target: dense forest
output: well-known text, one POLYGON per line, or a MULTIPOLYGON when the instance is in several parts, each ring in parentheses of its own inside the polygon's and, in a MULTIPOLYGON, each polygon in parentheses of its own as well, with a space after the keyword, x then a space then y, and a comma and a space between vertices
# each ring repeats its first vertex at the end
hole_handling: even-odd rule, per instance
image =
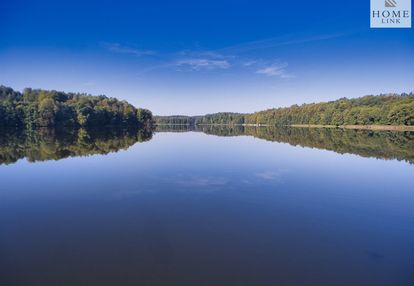
POLYGON ((223 112, 221 113, 209 114, 202 116, 186 116, 182 115, 164 116, 155 116, 154 119, 157 125, 197 125, 220 124, 232 124, 236 125, 240 124, 244 124, 246 114, 235 113, 227 112, 223 112))
POLYGON ((263 125, 282 126, 300 124, 323 125, 399 125, 414 126, 414 94, 391 94, 374 96, 372 95, 354 99, 343 98, 336 101, 298 105, 284 108, 275 108, 250 114, 232 113, 228 112, 211 114, 200 116, 153 116, 149 110, 137 108, 127 102, 104 96, 94 96, 86 94, 61 92, 27 88, 21 93, 4 86, 0 86, 0 127, 24 127, 29 128, 63 126, 83 127, 94 126, 150 126, 154 120, 157 125, 187 125, 191 126, 200 125, 263 125))
MULTIPOLYGON (((254 125, 274 125, 284 126, 298 124, 327 125, 401 125, 414 126, 414 93, 407 94, 405 93, 400 95, 396 94, 381 95, 375 96, 372 95, 354 99, 343 98, 338 100, 329 102, 298 105, 294 105, 286 108, 278 108, 257 112, 250 114, 228 113, 221 113, 211 114, 203 116, 191 117, 180 116, 180 118, 184 118, 189 125, 193 124, 195 125, 226 124, 235 125, 239 124, 254 125)), ((171 116, 169 117, 156 117, 155 122, 158 124, 172 124, 176 121, 177 117, 171 116)))
POLYGON ((245 123, 250 124, 285 125, 300 124, 337 125, 414 125, 414 93, 409 94, 393 95, 366 96, 354 99, 348 99, 344 98, 334 101, 323 103, 304 104, 300 106, 294 105, 288 108, 278 108, 254 113, 247 116, 245 123))
POLYGON ((62 126, 84 127, 93 126, 147 126, 151 125, 152 119, 152 115, 150 111, 145 109, 137 108, 127 102, 104 96, 94 96, 86 94, 70 93, 27 88, 21 93, 4 86, 0 86, 0 127, 23 127, 28 128, 62 126))
POLYGON ((237 125, 244 124, 245 118, 247 114, 236 113, 226 112, 220 112, 222 113, 209 114, 201 116, 186 116, 182 115, 164 116, 154 116, 154 120, 157 125, 189 125, 193 126, 198 125, 215 125, 224 124, 237 125))
POLYGON ((198 118, 199 119, 195 122, 199 125, 224 124, 237 125, 244 124, 245 122, 245 117, 248 115, 246 114, 224 112, 223 113, 209 114, 206 115, 198 118))
POLYGON ((172 116, 154 116, 154 121, 159 125, 186 125, 190 126, 196 125, 196 121, 200 117, 194 116, 174 115, 172 116))

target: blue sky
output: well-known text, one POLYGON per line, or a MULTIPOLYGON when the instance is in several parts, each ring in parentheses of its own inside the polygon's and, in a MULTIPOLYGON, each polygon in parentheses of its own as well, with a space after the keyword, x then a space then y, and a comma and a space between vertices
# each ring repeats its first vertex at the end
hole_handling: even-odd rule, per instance
POLYGON ((28 1, 14 0, 0 3, 0 83, 19 90, 29 87, 102 94, 128 100, 135 105, 149 108, 156 114, 201 114, 222 111, 250 112, 298 103, 323 101, 345 97, 356 97, 368 94, 414 91, 414 35, 412 29, 369 29, 369 1, 278 1, 230 1, 226 0, 194 1, 28 1))

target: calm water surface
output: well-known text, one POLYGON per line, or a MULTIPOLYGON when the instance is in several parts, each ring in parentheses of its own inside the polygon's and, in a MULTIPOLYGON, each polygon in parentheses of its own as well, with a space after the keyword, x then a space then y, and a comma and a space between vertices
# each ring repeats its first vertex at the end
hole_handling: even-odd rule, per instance
POLYGON ((409 133, 376 133, 360 131, 282 130, 233 130, 208 128, 197 132, 176 132, 91 134, 83 130, 62 136, 53 133, 0 135, 0 286, 54 285, 274 285, 341 285, 414 286, 414 135, 409 133))

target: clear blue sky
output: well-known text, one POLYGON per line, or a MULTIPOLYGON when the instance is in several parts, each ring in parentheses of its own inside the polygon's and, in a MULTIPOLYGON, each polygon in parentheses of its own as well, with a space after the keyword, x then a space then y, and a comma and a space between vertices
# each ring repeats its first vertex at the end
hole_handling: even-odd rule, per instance
POLYGON ((0 3, 0 83, 19 90, 29 87, 102 94, 128 100, 135 105, 149 108, 156 114, 201 114, 222 111, 250 112, 273 107, 372 94, 392 92, 408 92, 414 90, 414 29, 369 29, 369 0, 357 1, 334 1, 330 0, 308 1, 230 1, 226 0, 192 1, 77 1, 27 1, 13 0, 0 3))

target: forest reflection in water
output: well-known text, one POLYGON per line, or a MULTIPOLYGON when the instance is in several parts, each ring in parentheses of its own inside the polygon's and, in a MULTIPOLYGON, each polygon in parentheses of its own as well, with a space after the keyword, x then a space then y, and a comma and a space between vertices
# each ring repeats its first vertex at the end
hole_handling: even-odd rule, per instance
POLYGON ((69 157, 88 156, 98 154, 102 155, 127 149, 136 143, 150 140, 152 136, 152 131, 143 129, 124 129, 114 128, 88 129, 66 129, 62 130, 47 128, 26 131, 10 129, 1 131, 0 140, 0 164, 9 164, 14 163, 20 159, 26 158, 30 162, 65 159, 69 157))
POLYGON ((151 140, 154 132, 201 132, 209 135, 224 136, 251 136, 273 142, 286 143, 295 146, 307 147, 333 151, 342 154, 354 154, 359 156, 393 160, 394 159, 414 164, 414 132, 375 131, 365 130, 349 130, 330 128, 294 128, 238 126, 215 125, 193 126, 176 125, 174 126, 157 126, 155 130, 107 128, 95 129, 69 129, 64 130, 42 129, 26 131, 9 129, 0 131, 0 164, 11 164, 21 159, 25 158, 30 162, 65 159, 64 158, 99 154, 103 155, 121 150, 125 150, 137 143, 151 140))
POLYGON ((205 125, 193 127, 191 126, 178 125, 176 126, 157 126, 156 132, 187 132, 192 131, 219 136, 250 136, 269 141, 281 143, 287 143, 294 146, 308 147, 332 151, 342 154, 353 154, 365 157, 371 157, 381 159, 405 161, 414 164, 414 132, 383 131, 361 130, 355 130, 335 128, 299 128, 263 126, 259 127, 234 125, 205 125))
POLYGON ((347 285, 412 286, 414 279, 412 268, 414 256, 412 223, 414 219, 412 181, 413 165, 396 161, 364 160, 361 156, 404 160, 413 163, 413 134, 329 129, 300 129, 230 126, 203 126, 196 129, 178 126, 151 130, 92 129, 62 130, 45 129, 27 132, 0 132, 0 180, 2 184, 0 190, 0 285, 15 286, 40 285, 44 286, 103 285, 308 285, 310 280, 315 285, 347 285), (337 153, 352 153, 360 156, 343 156, 337 153), (90 156, 47 162, 76 156, 90 156), (308 147, 331 151, 313 150, 308 147))

